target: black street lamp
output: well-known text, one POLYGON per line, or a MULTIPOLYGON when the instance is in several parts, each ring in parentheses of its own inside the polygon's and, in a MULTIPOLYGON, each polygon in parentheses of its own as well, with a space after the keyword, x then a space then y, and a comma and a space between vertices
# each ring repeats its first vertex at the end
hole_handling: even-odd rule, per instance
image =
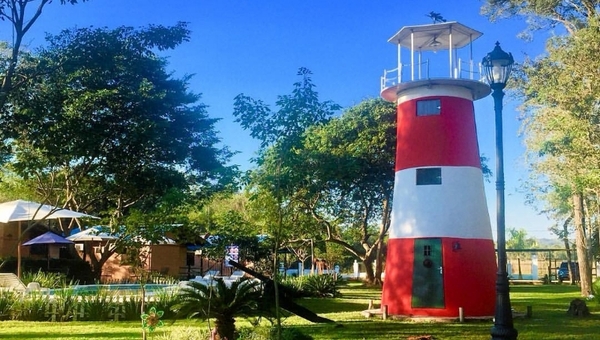
POLYGON ((496 181, 497 203, 497 237, 498 269, 496 283, 496 300, 494 324, 491 330, 492 339, 517 339, 518 333, 514 326, 510 301, 508 275, 506 269, 507 261, 505 239, 505 197, 504 193, 505 185, 504 179, 503 132, 502 112, 503 106, 504 89, 510 75, 514 61, 512 54, 504 52, 497 41, 494 50, 486 55, 482 60, 483 72, 493 92, 495 116, 496 150, 496 181))

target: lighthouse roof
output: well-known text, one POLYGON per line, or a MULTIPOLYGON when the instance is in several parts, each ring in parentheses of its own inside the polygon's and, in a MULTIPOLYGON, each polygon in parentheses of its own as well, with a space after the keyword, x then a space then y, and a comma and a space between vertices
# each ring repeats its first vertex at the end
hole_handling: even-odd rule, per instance
POLYGON ((448 22, 422 25, 406 26, 401 29, 393 36, 387 42, 411 49, 411 39, 414 44, 414 49, 424 51, 436 51, 450 48, 450 41, 453 48, 462 48, 481 36, 482 33, 457 22, 448 22))

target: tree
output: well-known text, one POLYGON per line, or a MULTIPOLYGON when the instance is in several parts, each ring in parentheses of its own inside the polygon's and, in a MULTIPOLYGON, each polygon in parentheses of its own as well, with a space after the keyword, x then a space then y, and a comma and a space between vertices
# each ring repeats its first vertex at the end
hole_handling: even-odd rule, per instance
MULTIPOLYGON (((294 193, 285 181, 285 177, 293 172, 294 168, 290 166, 290 161, 296 149, 300 148, 303 135, 309 127, 326 122, 341 107, 329 101, 321 102, 311 78, 312 73, 307 68, 299 68, 298 75, 302 79, 295 83, 291 95, 279 95, 276 101, 277 111, 273 111, 262 101, 240 94, 234 100, 234 115, 243 128, 250 130, 251 136, 260 140, 261 145, 257 162, 261 167, 269 156, 271 161, 270 166, 271 172, 257 172, 255 176, 262 179, 262 189, 264 193, 260 204, 268 202, 271 204, 263 216, 266 220, 265 226, 273 238, 275 247, 275 254, 281 245, 284 228, 284 215, 288 215, 288 198, 294 193)), ((282 337, 279 313, 279 298, 278 285, 275 280, 274 290, 275 298, 278 338, 282 337)))
POLYGON ((295 167, 296 189, 293 199, 317 221, 325 240, 339 245, 366 264, 367 281, 380 284, 383 258, 382 247, 384 239, 390 225, 391 202, 393 190, 396 140, 396 109, 394 104, 377 99, 365 101, 349 109, 341 116, 323 125, 313 127, 306 135, 303 149, 298 152, 301 160, 295 167), (376 259, 378 265, 374 273, 373 264, 376 259))
MULTIPOLYGON (((215 126, 217 120, 208 116, 207 107, 199 102, 201 96, 188 90, 189 75, 177 80, 166 68, 167 62, 156 53, 175 47, 189 38, 189 32, 184 22, 171 27, 151 26, 137 30, 131 28, 66 30, 58 35, 48 37, 48 46, 36 54, 36 66, 19 71, 29 75, 27 84, 11 93, 10 144, 15 153, 9 168, 24 179, 35 181, 37 193, 69 209, 105 216, 113 228, 122 227, 133 210, 147 215, 143 222, 133 224, 136 230, 129 230, 150 240, 184 214, 172 209, 159 216, 149 214, 176 197, 179 205, 190 199, 204 199, 230 186, 236 168, 224 166, 231 154, 227 148, 218 148, 220 142, 215 126)), ((73 226, 65 226, 62 231, 68 235, 73 226)))
POLYGON ((215 281, 214 285, 209 285, 194 281, 187 282, 187 287, 183 287, 178 297, 180 302, 179 302, 171 308, 182 316, 186 316, 190 318, 199 318, 205 320, 211 318, 215 318, 215 329, 221 339, 235 339, 235 316, 252 316, 258 310, 258 302, 261 297, 261 292, 258 281, 253 281, 246 279, 241 279, 234 282, 228 287, 221 277, 215 281))
MULTIPOLYGON (((508 228, 509 237, 506 243, 508 249, 514 250, 518 250, 531 249, 537 247, 537 241, 533 238, 527 237, 527 233, 525 229, 508 228)), ((518 275, 519 279, 522 279, 521 258, 524 254, 523 252, 517 252, 518 270, 518 275)))
MULTIPOLYGON (((6 98, 13 88, 14 84, 15 73, 21 51, 21 45, 25 36, 41 15, 43 10, 46 5, 52 2, 52 0, 40 0, 37 7, 34 11, 32 16, 28 18, 25 16, 30 12, 26 9, 30 3, 35 2, 34 0, 0 0, 0 19, 10 23, 14 34, 12 47, 8 64, 4 70, 3 79, 0 85, 0 106, 4 106, 6 102, 6 98)), ((60 0, 60 4, 77 4, 79 0, 60 0)), ((88 0, 81 0, 82 3, 88 0)))
POLYGON ((589 19, 596 17, 598 10, 598 2, 593 0, 554 1, 540 0, 530 0, 526 1, 518 0, 486 0, 481 12, 494 20, 501 18, 512 17, 521 17, 525 18, 528 24, 528 32, 526 36, 537 30, 544 29, 553 28, 559 25, 565 28, 569 34, 573 34, 579 29, 586 26, 589 19))
POLYGON ((562 25, 569 35, 551 38, 547 45, 547 56, 526 63, 516 88, 524 95, 524 108, 526 115, 524 129, 527 139, 528 152, 532 159, 532 165, 542 182, 549 183, 540 198, 545 199, 545 193, 555 190, 568 190, 570 197, 569 203, 575 228, 577 250, 581 274, 581 294, 587 296, 591 292, 590 239, 593 216, 586 214, 586 203, 592 200, 600 179, 598 172, 599 155, 596 147, 599 135, 597 126, 599 89, 597 85, 599 78, 597 71, 598 63, 596 56, 600 48, 598 36, 598 4, 594 1, 542 1, 487 0, 484 10, 493 18, 505 16, 526 16, 530 24, 529 33, 545 26, 541 24, 562 25))

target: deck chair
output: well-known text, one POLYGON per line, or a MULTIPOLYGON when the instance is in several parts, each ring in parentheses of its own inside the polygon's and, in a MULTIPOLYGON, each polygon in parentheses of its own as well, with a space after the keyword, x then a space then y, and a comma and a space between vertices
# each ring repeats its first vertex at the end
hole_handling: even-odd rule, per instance
POLYGON ((22 292, 25 292, 27 287, 24 284, 14 273, 0 273, 0 289, 3 290, 10 290, 22 292))

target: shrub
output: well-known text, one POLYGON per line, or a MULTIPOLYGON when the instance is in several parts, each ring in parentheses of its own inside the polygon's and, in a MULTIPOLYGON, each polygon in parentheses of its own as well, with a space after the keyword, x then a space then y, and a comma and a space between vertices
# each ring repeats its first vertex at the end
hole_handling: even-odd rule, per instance
POLYGON ((24 321, 48 321, 49 319, 46 312, 48 307, 48 299, 44 296, 38 293, 32 293, 26 297, 15 300, 15 302, 12 306, 12 311, 11 315, 12 319, 24 321))
POLYGON ((199 282, 191 281, 187 283, 187 287, 181 288, 178 297, 178 303, 171 308, 182 316, 195 317, 203 319, 215 318, 215 328, 221 338, 234 339, 235 327, 235 316, 251 316, 257 312, 258 302, 262 294, 257 288, 259 284, 255 281, 250 281, 246 279, 240 279, 228 285, 221 279, 216 279, 214 286, 208 286, 199 282))
POLYGON ((270 340, 269 332, 269 328, 261 327, 257 327, 253 328, 243 327, 238 330, 236 340, 270 340))
POLYGON ((293 298, 307 297, 311 294, 307 292, 305 288, 309 276, 300 276, 298 277, 287 277, 282 279, 280 283, 284 288, 288 294, 288 297, 293 298))
POLYGON ((0 291, 0 320, 8 320, 10 317, 11 310, 14 303, 19 299, 20 299, 20 295, 12 291, 0 291))
POLYGON ((338 288, 338 280, 332 275, 324 274, 326 275, 312 275, 308 276, 304 285, 304 289, 310 296, 317 297, 336 297, 340 295, 338 288))
POLYGON ((160 289, 154 292, 154 301, 150 305, 154 306, 158 310, 164 311, 163 319, 175 319, 176 315, 172 308, 178 301, 178 294, 176 290, 160 289))
POLYGON ((600 279, 596 279, 593 283, 592 285, 593 299, 598 303, 600 303, 600 279))
POLYGON ((72 287, 55 290, 54 295, 54 299, 53 304, 56 311, 56 321, 72 321, 75 311, 78 305, 77 296, 74 291, 72 287))
POLYGON ((59 273, 43 272, 41 269, 36 272, 27 272, 23 273, 22 280, 25 285, 31 282, 35 282, 39 283, 41 287, 52 288, 58 288, 62 287, 66 285, 66 275, 59 273))
POLYGON ((141 296, 133 295, 128 298, 123 300, 121 304, 121 308, 123 319, 129 321, 140 321, 142 300, 141 296))
POLYGON ((83 300, 85 315, 85 320, 90 321, 107 321, 110 317, 113 312, 116 305, 113 300, 113 296, 110 292, 105 289, 99 289, 97 292, 92 294, 83 296, 83 300))

